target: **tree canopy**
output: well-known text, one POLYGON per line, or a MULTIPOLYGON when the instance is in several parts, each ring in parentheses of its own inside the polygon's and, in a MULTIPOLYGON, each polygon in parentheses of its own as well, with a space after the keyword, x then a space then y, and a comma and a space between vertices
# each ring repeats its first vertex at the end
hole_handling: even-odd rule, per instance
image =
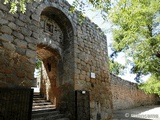
POLYGON ((143 83, 139 85, 139 88, 143 90, 144 90, 145 94, 146 93, 153 94, 151 93, 158 94, 160 97, 160 80, 159 82, 160 76, 158 78, 152 75, 148 80, 146 83, 143 83))
POLYGON ((155 76, 159 76, 160 72, 160 30, 158 29, 160 26, 160 1, 158 0, 119 0, 119 1, 111 10, 109 14, 109 18, 115 26, 113 30, 113 37, 112 50, 114 51, 112 55, 110 56, 114 57, 117 53, 122 52, 126 53, 125 54, 128 59, 128 63, 132 65, 133 66, 131 70, 132 73, 136 73, 137 75, 136 80, 138 81, 139 80, 141 75, 151 74, 155 76))
POLYGON ((4 4, 10 4, 11 7, 10 12, 12 13, 16 13, 19 8, 20 10, 23 14, 26 10, 26 4, 30 2, 36 1, 38 0, 4 0, 4 4))

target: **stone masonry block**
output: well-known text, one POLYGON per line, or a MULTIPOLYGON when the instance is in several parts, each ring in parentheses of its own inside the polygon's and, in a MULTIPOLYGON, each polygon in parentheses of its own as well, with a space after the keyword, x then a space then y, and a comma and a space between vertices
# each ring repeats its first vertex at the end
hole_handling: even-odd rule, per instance
POLYGON ((36 44, 36 40, 37 41, 35 38, 31 37, 25 37, 25 39, 28 43, 35 44, 36 44))
POLYGON ((34 38, 39 39, 39 34, 35 32, 33 32, 32 35, 34 38))
POLYGON ((24 37, 20 32, 14 31, 13 34, 14 36, 20 39, 24 39, 24 37))
POLYGON ((23 48, 27 48, 27 43, 28 42, 24 41, 18 39, 15 39, 14 42, 17 46, 23 48))
POLYGON ((28 36, 29 36, 33 33, 28 29, 23 27, 21 29, 23 35, 28 36))
POLYGON ((29 61, 31 64, 35 64, 36 62, 35 58, 30 58, 29 61))
POLYGON ((7 34, 3 34, 0 36, 0 40, 2 40, 8 42, 12 42, 13 40, 13 36, 7 34))
POLYGON ((4 69, 0 69, 0 73, 9 74, 10 74, 14 71, 13 70, 12 68, 2 68, 4 69))
POLYGON ((11 34, 12 33, 12 29, 9 27, 5 25, 4 25, 0 27, 0 31, 7 34, 11 34))
POLYGON ((30 30, 38 33, 39 32, 39 28, 37 26, 33 25, 29 27, 30 30))
POLYGON ((2 25, 3 24, 7 24, 8 22, 9 21, 1 18, 0 19, 0 24, 2 25))
POLYGON ((18 29, 17 25, 15 23, 11 22, 7 25, 11 28, 11 29, 16 30, 18 29))
POLYGON ((34 44, 28 44, 28 48, 32 50, 36 50, 36 45, 34 44))
POLYGON ((25 55, 26 53, 26 49, 18 47, 16 47, 16 51, 18 54, 25 55))
POLYGON ((25 73, 23 72, 18 72, 16 73, 17 77, 24 78, 25 77, 25 73))
POLYGON ((16 25, 21 26, 25 26, 25 23, 20 20, 17 19, 15 23, 16 25))
POLYGON ((2 4, 2 2, 0 2, 0 8, 3 10, 8 12, 9 10, 6 5, 2 4))
POLYGON ((2 46, 8 50, 13 51, 17 50, 16 49, 15 46, 11 43, 5 42, 1 43, 4 45, 2 46))
POLYGON ((31 58, 35 58, 36 54, 36 51, 31 50, 27 49, 26 54, 26 56, 31 58))
POLYGON ((29 17, 23 14, 20 14, 19 19, 24 22, 28 24, 29 23, 31 23, 31 21, 29 17))
POLYGON ((15 18, 10 14, 9 14, 5 16, 7 20, 11 21, 15 21, 15 18))
POLYGON ((0 10, 0 15, 2 19, 4 16, 5 16, 2 10, 0 10))
POLYGON ((32 14, 32 19, 37 20, 35 21, 39 21, 40 18, 39 15, 35 14, 32 14))

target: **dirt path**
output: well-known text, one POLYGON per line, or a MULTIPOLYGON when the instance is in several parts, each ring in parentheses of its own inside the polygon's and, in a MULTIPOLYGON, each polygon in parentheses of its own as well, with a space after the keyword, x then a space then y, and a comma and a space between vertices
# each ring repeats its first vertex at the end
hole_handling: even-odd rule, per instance
POLYGON ((114 111, 113 118, 113 120, 160 120, 160 105, 158 106, 154 105, 156 106, 143 106, 130 109, 122 110, 118 110, 114 111))

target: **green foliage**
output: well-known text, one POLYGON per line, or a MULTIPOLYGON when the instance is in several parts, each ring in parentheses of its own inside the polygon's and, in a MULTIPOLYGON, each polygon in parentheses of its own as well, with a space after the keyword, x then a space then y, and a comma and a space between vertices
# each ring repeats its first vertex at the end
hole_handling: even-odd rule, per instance
POLYGON ((110 59, 109 60, 109 69, 112 74, 119 75, 123 75, 124 74, 124 70, 126 67, 121 64, 110 59))
POLYGON ((160 24, 160 13, 159 15, 160 9, 160 1, 158 0, 119 0, 119 1, 111 10, 109 16, 109 18, 116 27, 113 30, 113 36, 114 40, 112 44, 112 49, 114 50, 114 54, 111 55, 113 56, 120 52, 125 52, 125 53, 128 58, 132 58, 132 60, 128 60, 128 64, 130 64, 134 67, 130 70, 134 73, 138 73, 137 74, 138 79, 141 75, 151 74, 157 76, 159 75, 160 71, 160 57, 157 57, 159 52, 160 52, 160 31, 156 29, 160 24))
POLYGON ((37 57, 36 58, 36 69, 40 69, 42 66, 42 60, 37 57))
POLYGON ((144 90, 145 93, 152 94, 158 94, 160 97, 160 76, 154 76, 152 75, 147 82, 139 85, 139 88, 143 90, 144 90))
POLYGON ((100 10, 98 11, 100 12, 102 17, 105 19, 107 18, 107 14, 111 7, 111 0, 74 0, 73 4, 72 5, 71 10, 72 12, 77 9, 82 12, 83 15, 87 10, 86 9, 86 8, 91 9, 92 9, 92 11, 100 10))
POLYGON ((5 4, 10 4, 11 7, 10 12, 14 14, 15 13, 16 13, 18 9, 18 7, 23 14, 26 10, 26 4, 30 2, 37 1, 35 0, 5 0, 4 3, 5 4))

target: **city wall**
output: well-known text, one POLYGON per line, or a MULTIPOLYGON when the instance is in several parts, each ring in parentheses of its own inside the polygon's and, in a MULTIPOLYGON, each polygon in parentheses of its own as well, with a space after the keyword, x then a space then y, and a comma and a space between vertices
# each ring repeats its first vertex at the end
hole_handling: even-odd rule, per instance
POLYGON ((157 103, 158 97, 156 95, 152 94, 145 94, 143 90, 139 89, 136 83, 131 83, 133 82, 126 81, 115 75, 112 74, 110 75, 111 79, 111 88, 112 94, 113 108, 114 110, 130 108, 137 107, 137 106, 152 105, 157 103))

